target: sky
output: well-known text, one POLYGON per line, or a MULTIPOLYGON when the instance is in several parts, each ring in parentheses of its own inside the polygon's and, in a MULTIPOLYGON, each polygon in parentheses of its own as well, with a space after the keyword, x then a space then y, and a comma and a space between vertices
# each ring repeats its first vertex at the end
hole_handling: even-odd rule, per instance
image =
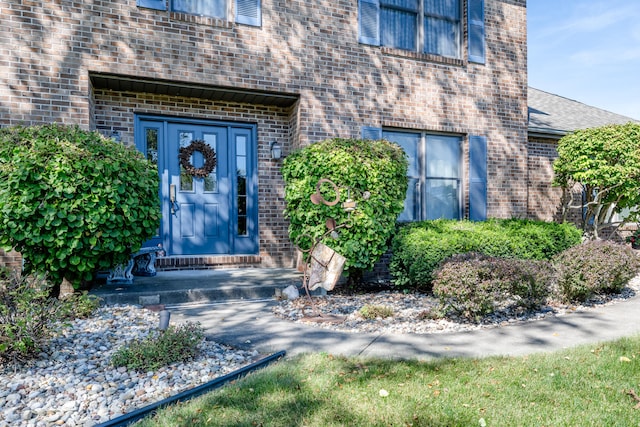
POLYGON ((527 0, 528 36, 528 72, 529 86, 635 119, 640 120, 640 0, 527 0))

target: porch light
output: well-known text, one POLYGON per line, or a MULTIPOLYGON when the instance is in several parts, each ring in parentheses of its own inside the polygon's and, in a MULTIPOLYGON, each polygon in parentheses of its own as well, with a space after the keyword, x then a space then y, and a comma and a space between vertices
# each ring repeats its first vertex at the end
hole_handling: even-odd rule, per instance
POLYGON ((275 142, 272 142, 270 146, 271 156, 273 160, 279 160, 282 156, 282 147, 278 142, 274 141, 275 142))

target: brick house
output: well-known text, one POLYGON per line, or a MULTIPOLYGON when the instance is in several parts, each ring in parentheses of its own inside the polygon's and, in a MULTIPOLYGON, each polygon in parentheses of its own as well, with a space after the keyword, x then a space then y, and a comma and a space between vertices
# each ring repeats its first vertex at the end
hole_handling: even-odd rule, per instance
MULTIPOLYGON (((538 185, 528 171, 535 164, 527 153, 538 141, 528 138, 526 0, 321 0, 315 3, 296 0, 91 0, 25 1, 0 3, 1 83, 0 126, 61 122, 96 130, 136 147, 158 164, 163 220, 154 244, 162 244, 168 256, 159 260, 159 268, 234 266, 295 266, 295 254, 288 238, 279 161, 271 155, 276 141, 285 155, 296 148, 332 137, 384 137, 402 144, 411 159, 410 186, 402 219, 524 217, 536 211, 528 206, 542 201, 529 190, 538 185), (189 147, 193 140, 202 140, 217 154, 217 166, 204 180, 184 173, 178 161, 179 147, 189 147)), ((9 252, 1 261, 18 264, 20 258, 9 252)), ((203 165, 200 151, 191 159, 195 166, 203 165)))
POLYGON ((604 110, 553 94, 529 87, 528 94, 529 123, 528 128, 528 217, 547 221, 560 220, 561 216, 560 208, 561 188, 551 186, 553 178, 553 161, 558 157, 556 148, 559 138, 571 132, 577 130, 598 127, 611 124, 623 124, 639 121, 634 119, 604 110))

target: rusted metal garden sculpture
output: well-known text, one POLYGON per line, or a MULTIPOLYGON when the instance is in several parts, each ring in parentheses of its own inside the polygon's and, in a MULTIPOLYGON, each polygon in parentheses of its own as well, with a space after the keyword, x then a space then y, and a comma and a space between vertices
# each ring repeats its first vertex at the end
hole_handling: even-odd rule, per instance
MULTIPOLYGON (((308 234, 303 234, 298 237, 298 241, 305 237, 312 242, 308 249, 304 249, 297 244, 298 249, 307 255, 303 272, 303 287, 316 317, 312 318, 306 317, 309 321, 339 322, 345 320, 336 316, 328 316, 320 313, 309 292, 321 288, 329 291, 333 290, 342 273, 346 258, 321 242, 328 236, 338 240, 340 228, 351 228, 351 213, 357 209, 357 202, 351 198, 352 189, 347 187, 347 199, 342 203, 342 207, 348 214, 347 221, 337 225, 335 218, 327 218, 325 222, 327 232, 316 238, 308 234)), ((327 178, 322 178, 316 185, 316 192, 310 196, 311 202, 316 205, 323 204, 327 206, 334 206, 340 203, 340 190, 334 182, 327 178), (323 184, 329 184, 335 194, 335 200, 326 200, 322 194, 321 189, 323 184)), ((362 193, 362 200, 368 200, 370 192, 366 191, 362 193)))

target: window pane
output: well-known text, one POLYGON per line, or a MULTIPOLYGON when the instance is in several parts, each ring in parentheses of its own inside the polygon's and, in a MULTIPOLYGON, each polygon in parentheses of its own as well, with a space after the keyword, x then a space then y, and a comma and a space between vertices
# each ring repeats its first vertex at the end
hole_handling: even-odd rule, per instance
POLYGON ((380 2, 381 6, 393 6, 401 8, 409 9, 417 12, 419 3, 418 4, 418 0, 381 0, 380 2))
POLYGON ((146 154, 147 160, 148 160, 157 166, 158 162, 158 128, 146 128, 145 130, 146 154))
POLYGON ((400 221, 414 221, 420 219, 420 171, 419 167, 420 161, 420 147, 421 135, 414 133, 392 132, 383 131, 383 138, 389 141, 394 142, 401 146, 407 155, 409 164, 407 174, 409 178, 407 192, 404 204, 404 210, 397 219, 400 221))
POLYGON ((385 8, 381 8, 381 45, 407 50, 416 50, 417 18, 417 13, 407 12, 385 8))
MULTIPOLYGON (((193 191, 193 176, 187 173, 184 168, 180 165, 180 191, 193 191)), ((191 142, 194 138, 193 132, 179 132, 178 139, 179 137, 179 144, 181 148, 189 146, 191 142)), ((190 160, 195 167, 193 156, 192 156, 190 160)))
POLYGON ((426 184, 426 219, 430 220, 443 218, 448 219, 459 219, 460 214, 459 205, 459 181, 456 179, 427 179, 426 184))
MULTIPOLYGON (((204 178, 204 192, 217 192, 217 175, 218 169, 216 161, 216 165, 210 174, 204 178)), ((217 134, 211 134, 205 133, 203 136, 204 141, 213 149, 216 154, 216 159, 218 162, 217 153, 217 134)))
POLYGON ((455 22, 434 18, 425 17, 424 24, 425 41, 424 42, 424 52, 450 57, 459 57, 459 52, 458 47, 460 38, 459 35, 459 24, 455 22))
POLYGON ((460 139, 456 137, 433 136, 431 135, 427 137, 426 156, 426 175, 430 178, 436 177, 459 178, 461 174, 459 173, 461 152, 460 145, 460 139))
POLYGON ((425 10, 425 14, 432 15, 449 18, 455 20, 460 20, 460 0, 424 0, 425 4, 424 6, 425 10))
POLYGON ((383 138, 391 142, 393 142, 401 146, 407 155, 409 163, 408 172, 408 176, 415 178, 419 177, 419 155, 420 141, 421 137, 420 134, 413 133, 393 132, 383 131, 383 138))
POLYGON ((171 0, 171 10, 173 11, 211 17, 226 18, 226 11, 227 7, 226 0, 171 0))
POLYGON ((408 183, 407 191, 404 203, 404 209, 402 213, 398 216, 398 221, 416 221, 420 219, 420 192, 419 179, 413 178, 409 178, 408 183))

